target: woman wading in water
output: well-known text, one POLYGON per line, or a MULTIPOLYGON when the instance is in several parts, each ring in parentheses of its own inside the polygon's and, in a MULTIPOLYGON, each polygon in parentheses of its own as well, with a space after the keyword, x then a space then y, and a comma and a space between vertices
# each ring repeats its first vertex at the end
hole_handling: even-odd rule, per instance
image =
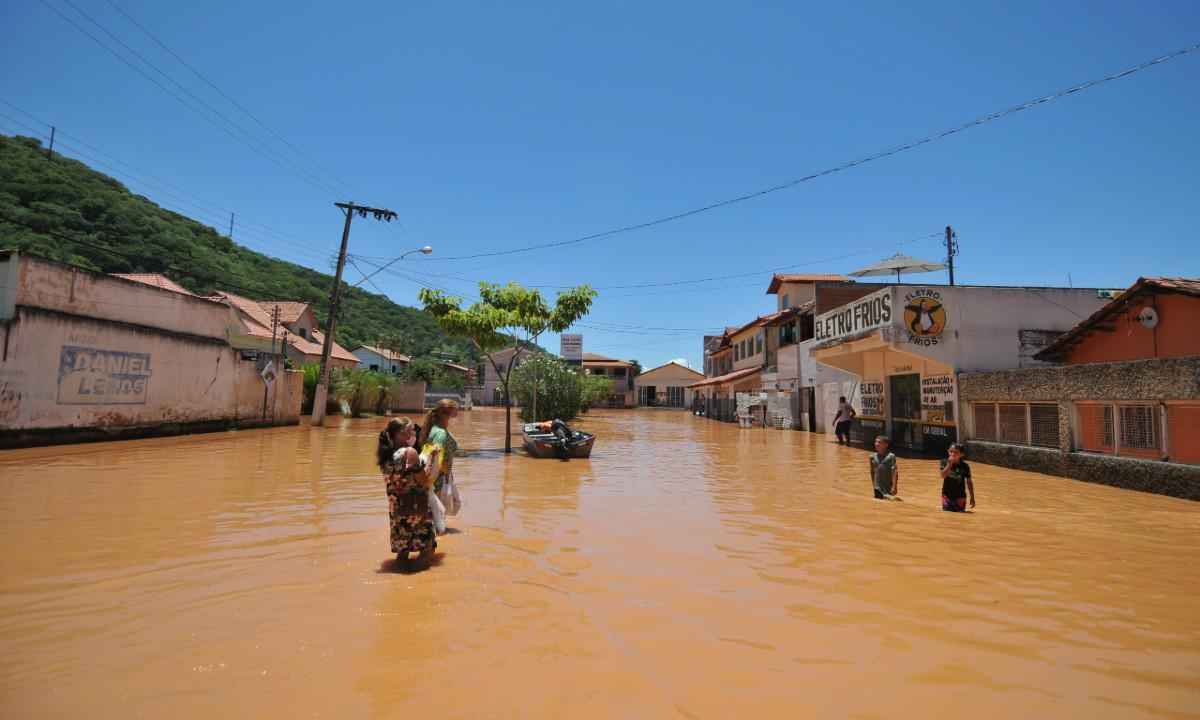
MULTIPOLYGON (((420 444, 422 457, 429 463, 429 474, 435 478, 433 486, 436 498, 440 500, 446 515, 456 515, 461 507, 461 498, 454 482, 453 469, 454 458, 458 453, 458 444, 449 430, 449 423, 457 415, 458 405, 453 399, 443 399, 427 414, 420 444)), ((440 521, 439 533, 445 532, 443 517, 440 521)))
POLYGON ((407 562, 410 553, 417 552, 424 563, 430 561, 437 546, 433 514, 430 504, 430 490, 433 480, 413 445, 416 426, 407 418, 398 418, 390 421, 378 438, 377 462, 385 478, 389 507, 391 548, 401 562, 407 562))

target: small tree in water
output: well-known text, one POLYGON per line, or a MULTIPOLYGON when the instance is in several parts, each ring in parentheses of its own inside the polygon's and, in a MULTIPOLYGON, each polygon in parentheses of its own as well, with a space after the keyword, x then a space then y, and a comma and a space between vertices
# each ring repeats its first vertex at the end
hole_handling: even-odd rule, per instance
POLYGON ((582 378, 578 372, 559 359, 545 354, 537 354, 529 358, 512 372, 512 391, 522 406, 520 415, 523 420, 529 422, 541 419, 533 415, 536 406, 542 417, 569 420, 577 416, 582 407, 582 378))
POLYGON ((596 293, 590 286, 583 285, 558 294, 554 308, 550 307, 538 291, 525 288, 515 282, 504 285, 480 283, 480 300, 467 308, 462 308, 462 298, 448 296, 442 291, 428 288, 421 290, 419 297, 426 311, 430 313, 447 334, 468 338, 492 366, 501 380, 505 409, 505 453, 511 453, 511 399, 510 384, 513 369, 529 341, 547 331, 562 332, 588 313, 596 293), (511 349, 512 353, 503 369, 492 355, 502 349, 511 349))

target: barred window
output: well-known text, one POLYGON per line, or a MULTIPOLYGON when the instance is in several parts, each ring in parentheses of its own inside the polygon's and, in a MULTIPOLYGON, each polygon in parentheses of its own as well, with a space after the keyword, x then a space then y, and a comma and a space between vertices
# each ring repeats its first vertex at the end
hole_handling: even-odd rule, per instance
POLYGON ((1156 450, 1160 448, 1158 414, 1155 406, 1149 405, 1120 406, 1121 448, 1156 450))
POLYGON ((995 411, 995 403, 974 403, 974 434, 976 439, 993 441, 997 439, 995 411))
POLYGON ((1079 437, 1082 450, 1100 452, 1111 452, 1113 448, 1114 436, 1113 431, 1114 427, 1113 420, 1112 406, 1107 404, 1079 404, 1078 408, 1079 424, 1079 437))
POLYGON ((1059 409, 1057 404, 1030 404, 1031 444, 1039 446, 1058 448, 1060 439, 1059 430, 1059 409))
POLYGON ((1007 443, 1024 444, 1028 443, 1028 437, 1026 423, 1026 412, 1024 404, 999 404, 999 430, 998 437, 999 441, 1007 443))

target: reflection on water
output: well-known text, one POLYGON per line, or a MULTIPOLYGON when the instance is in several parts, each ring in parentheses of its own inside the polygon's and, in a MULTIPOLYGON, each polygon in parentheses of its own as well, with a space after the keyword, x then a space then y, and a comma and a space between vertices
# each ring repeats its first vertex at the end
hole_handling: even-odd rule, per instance
POLYGON ((962 516, 938 511, 939 480, 933 461, 901 461, 901 504, 872 501, 865 454, 804 433, 745 430, 672 412, 615 412, 586 417, 580 425, 599 434, 592 460, 564 462, 503 455, 503 416, 488 409, 461 414, 454 431, 471 454, 456 464, 466 505, 432 570, 399 574, 389 557, 384 488, 371 463, 379 421, 354 421, 321 430, 290 428, 0 453, 0 713, 7 717, 320 717, 389 716, 430 711, 447 717, 782 716, 934 717, 965 712, 978 717, 1195 717, 1200 708, 1200 563, 1200 504, 977 465, 978 513, 962 516))

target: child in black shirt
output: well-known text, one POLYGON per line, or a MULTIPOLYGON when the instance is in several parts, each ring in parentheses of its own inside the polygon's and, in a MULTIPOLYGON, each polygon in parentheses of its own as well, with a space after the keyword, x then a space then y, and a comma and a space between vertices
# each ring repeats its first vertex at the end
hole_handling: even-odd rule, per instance
POLYGON ((968 496, 970 509, 975 507, 975 494, 969 465, 963 460, 964 450, 962 444, 954 443, 948 448, 948 458, 941 461, 941 474, 943 479, 942 498, 942 510, 953 512, 965 512, 967 508, 968 496))

